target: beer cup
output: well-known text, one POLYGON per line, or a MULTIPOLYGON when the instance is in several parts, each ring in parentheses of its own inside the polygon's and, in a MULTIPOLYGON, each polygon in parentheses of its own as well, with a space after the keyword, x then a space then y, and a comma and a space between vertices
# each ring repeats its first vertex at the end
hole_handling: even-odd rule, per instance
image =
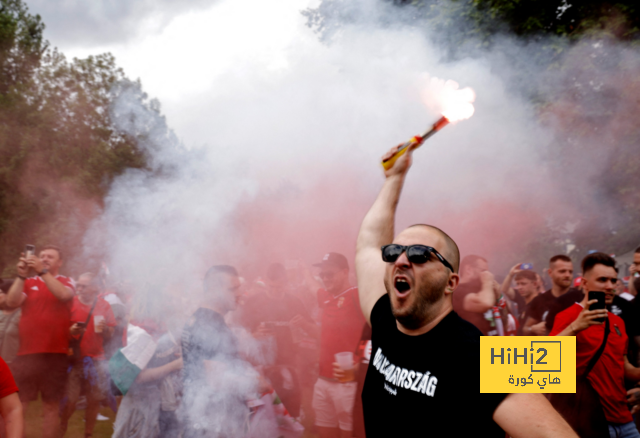
POLYGON ((344 372, 344 377, 338 380, 343 383, 348 382, 355 380, 354 367, 354 356, 352 352, 343 352, 335 354, 335 359, 339 366, 344 372))

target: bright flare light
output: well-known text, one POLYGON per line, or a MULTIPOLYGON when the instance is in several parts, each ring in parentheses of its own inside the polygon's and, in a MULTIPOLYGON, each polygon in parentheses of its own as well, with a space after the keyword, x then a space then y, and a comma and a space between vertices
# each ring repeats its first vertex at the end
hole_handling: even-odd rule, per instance
POLYGON ((454 81, 450 80, 446 81, 436 78, 431 78, 429 85, 425 91, 424 98, 426 104, 431 107, 438 106, 437 111, 441 113, 442 117, 437 121, 421 136, 416 136, 407 142, 401 145, 393 156, 387 160, 382 162, 383 167, 387 170, 391 168, 397 159, 408 150, 417 148, 422 145, 424 141, 450 123, 470 118, 474 112, 473 102, 475 101, 475 92, 470 88, 458 89, 459 85, 454 81))
POLYGON ((435 101, 436 106, 438 106, 437 110, 449 120, 449 122, 454 122, 470 118, 474 112, 474 107, 472 103, 475 101, 475 92, 468 87, 459 90, 459 85, 455 81, 449 80, 445 81, 437 78, 431 78, 429 86, 425 94, 424 99, 428 106, 435 101))

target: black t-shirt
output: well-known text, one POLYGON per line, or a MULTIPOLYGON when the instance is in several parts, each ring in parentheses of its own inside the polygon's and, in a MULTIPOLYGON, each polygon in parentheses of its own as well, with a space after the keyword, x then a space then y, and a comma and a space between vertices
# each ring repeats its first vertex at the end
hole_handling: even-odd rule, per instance
POLYGON ((225 322, 222 315, 210 309, 199 308, 188 321, 182 333, 182 342, 184 390, 181 406, 184 416, 185 429, 184 438, 201 438, 213 436, 241 437, 249 410, 245 404, 246 395, 250 385, 250 366, 239 358, 237 340, 225 322), (222 366, 213 372, 206 374, 205 361, 219 362, 222 366))
POLYGON ((283 299, 276 299, 270 298, 265 292, 261 292, 249 298, 242 311, 242 323, 249 331, 253 331, 263 322, 269 324, 275 335, 276 340, 277 352, 275 363, 277 365, 293 365, 295 358, 295 351, 291 329, 289 323, 294 316, 300 315, 309 321, 313 322, 306 308, 300 299, 290 294, 285 293, 283 299))
MULTIPOLYGON (((485 319, 485 314, 466 311, 463 306, 464 298, 471 293, 478 293, 482 288, 481 280, 477 279, 459 285, 455 290, 453 294, 453 309, 461 318, 471 323, 481 331, 483 335, 487 335, 493 329, 489 320, 485 319)), ((492 312, 489 309, 489 314, 492 312)))
POLYGON ((541 307, 542 311, 540 313, 542 320, 544 320, 546 328, 550 331, 553 327, 556 315, 565 310, 577 302, 581 302, 584 295, 582 291, 571 287, 567 292, 557 298, 552 295, 550 290, 541 295, 549 294, 545 298, 548 303, 548 307, 541 307))
POLYGON ((367 438, 424 436, 428 437, 461 436, 504 437, 504 433, 492 418, 495 409, 505 398, 507 394, 481 394, 479 377, 480 355, 480 332, 471 324, 463 320, 454 312, 449 313, 439 324, 428 332, 418 336, 408 336, 399 331, 392 313, 389 297, 385 294, 376 303, 371 313, 372 335, 372 352, 362 396, 367 438))
POLYGON ((184 384, 185 384, 185 393, 192 389, 197 390, 205 381, 204 360, 216 360, 229 362, 238 358, 237 340, 225 322, 223 316, 211 309, 199 308, 188 321, 182 333, 181 343, 182 347, 184 384))
MULTIPOLYGON (((566 299, 559 299, 571 291, 571 297, 573 297, 577 289, 570 288, 566 293, 557 298, 552 293, 550 289, 538 295, 530 304, 529 309, 529 316, 538 321, 546 321, 553 308, 554 312, 553 316, 555 320, 555 315, 561 311, 554 308, 558 305, 563 306, 566 299)), ((565 306, 562 310, 566 310, 565 306)), ((572 301, 569 306, 573 304, 572 301)))
POLYGON ((637 334, 637 324, 636 311, 634 303, 618 296, 614 296, 612 304, 607 307, 609 311, 622 318, 625 324, 625 330, 630 340, 637 334))
POLYGON ((523 300, 521 305, 518 304, 519 315, 518 313, 518 326, 517 335, 523 335, 523 329, 528 318, 531 316, 532 306, 536 298, 528 303, 523 300))

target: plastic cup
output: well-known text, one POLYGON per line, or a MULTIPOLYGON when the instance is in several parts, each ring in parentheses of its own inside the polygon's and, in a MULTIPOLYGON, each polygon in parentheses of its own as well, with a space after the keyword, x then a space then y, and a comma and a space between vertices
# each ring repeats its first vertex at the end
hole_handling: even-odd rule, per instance
POLYGON ((335 359, 341 369, 345 371, 345 377, 339 380, 342 382, 348 382, 354 380, 354 357, 353 352, 343 352, 335 354, 335 359))
POLYGON ((106 318, 102 315, 94 315, 94 329, 96 333, 102 333, 102 328, 101 324, 105 319, 106 318))

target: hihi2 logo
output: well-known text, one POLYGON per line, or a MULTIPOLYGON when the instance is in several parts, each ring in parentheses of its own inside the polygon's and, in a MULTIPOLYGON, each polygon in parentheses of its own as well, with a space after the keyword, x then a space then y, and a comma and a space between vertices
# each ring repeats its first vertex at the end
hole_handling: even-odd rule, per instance
POLYGON ((482 336, 480 347, 480 393, 575 393, 576 375, 576 354, 575 337, 548 337, 530 336, 514 337, 482 336))

